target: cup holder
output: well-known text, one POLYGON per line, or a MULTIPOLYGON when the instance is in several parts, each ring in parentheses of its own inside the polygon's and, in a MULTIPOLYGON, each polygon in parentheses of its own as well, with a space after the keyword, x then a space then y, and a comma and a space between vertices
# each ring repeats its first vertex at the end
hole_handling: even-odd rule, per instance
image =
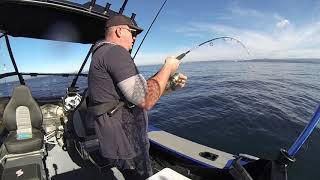
POLYGON ((218 155, 214 154, 210 152, 200 152, 199 154, 200 156, 209 160, 214 161, 218 158, 218 155))

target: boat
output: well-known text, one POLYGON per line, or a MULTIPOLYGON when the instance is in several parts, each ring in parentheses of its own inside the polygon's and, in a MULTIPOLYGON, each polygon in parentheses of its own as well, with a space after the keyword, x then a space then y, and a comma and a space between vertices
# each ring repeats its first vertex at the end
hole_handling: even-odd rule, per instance
MULTIPOLYGON (((60 180, 73 178, 82 179, 102 179, 123 178, 118 170, 106 163, 100 153, 99 144, 91 121, 88 117, 86 87, 76 87, 80 78, 86 78, 87 74, 83 70, 90 56, 92 48, 96 42, 104 37, 104 24, 112 16, 123 13, 128 0, 124 1, 119 11, 111 10, 111 4, 107 3, 103 6, 96 4, 94 0, 82 4, 70 1, 58 0, 1 0, 0 5, 0 39, 4 39, 15 71, 0 74, 0 80, 9 77, 18 76, 18 84, 12 88, 12 95, 0 98, 0 120, 3 126, 1 134, 2 140, 0 161, 1 165, 0 174, 2 180, 15 179, 45 179, 60 180), (53 73, 19 72, 11 47, 9 38, 21 37, 65 42, 89 44, 91 47, 77 73, 53 73), (24 78, 31 77, 38 81, 40 76, 50 77, 55 76, 73 78, 63 97, 59 96, 50 96, 39 98, 33 97, 24 78), (56 29, 52 33, 47 33, 53 25, 60 21, 66 24, 72 24, 73 29, 64 28, 56 29), (78 36, 72 36, 72 29, 77 30, 78 36)), ((148 135, 150 142, 150 155, 155 175, 149 179, 210 179, 233 180, 287 180, 287 167, 296 160, 294 156, 317 124, 320 118, 320 109, 319 107, 313 118, 289 150, 280 149, 278 159, 265 159, 246 154, 232 154, 199 144, 167 132, 150 125, 148 135)), ((135 24, 136 14, 132 13, 131 18, 135 24)))

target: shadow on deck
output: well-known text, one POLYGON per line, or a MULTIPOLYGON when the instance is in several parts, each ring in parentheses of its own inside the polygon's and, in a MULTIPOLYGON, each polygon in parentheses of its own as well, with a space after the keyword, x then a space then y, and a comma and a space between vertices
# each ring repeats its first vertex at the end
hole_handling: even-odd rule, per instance
POLYGON ((109 171, 102 173, 104 174, 99 173, 97 170, 89 168, 81 168, 79 169, 78 169, 60 174, 55 175, 51 177, 51 180, 107 180, 117 180, 119 179, 115 177, 113 171, 111 170, 107 170, 109 171))

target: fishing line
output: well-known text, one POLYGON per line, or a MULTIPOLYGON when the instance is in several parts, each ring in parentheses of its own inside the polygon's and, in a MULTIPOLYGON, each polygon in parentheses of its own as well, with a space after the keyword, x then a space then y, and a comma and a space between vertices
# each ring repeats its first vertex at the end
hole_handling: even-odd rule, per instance
POLYGON ((140 48, 149 32, 154 23, 157 18, 159 14, 163 8, 167 1, 168 0, 165 0, 161 7, 157 13, 151 24, 148 29, 139 46, 134 56, 133 57, 134 60, 140 48))
POLYGON ((210 44, 210 46, 213 46, 213 41, 219 40, 221 39, 226 41, 229 40, 237 43, 241 45, 246 51, 249 56, 250 54, 248 48, 239 40, 235 38, 227 36, 222 36, 224 37, 219 37, 208 40, 198 45, 183 53, 176 57, 176 59, 180 60, 186 56, 187 54, 200 47, 206 44, 210 44))

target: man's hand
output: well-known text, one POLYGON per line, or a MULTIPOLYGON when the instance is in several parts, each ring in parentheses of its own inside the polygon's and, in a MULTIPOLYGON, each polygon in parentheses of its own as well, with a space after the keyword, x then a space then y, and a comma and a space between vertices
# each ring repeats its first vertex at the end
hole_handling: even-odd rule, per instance
MULTIPOLYGON (((145 97, 143 102, 139 103, 139 105, 138 106, 147 110, 150 110, 163 94, 166 90, 166 85, 170 76, 174 74, 177 70, 179 66, 180 62, 179 60, 172 56, 173 57, 167 57, 163 66, 154 76, 147 80, 147 93, 145 97)), ((179 75, 177 88, 180 88, 185 86, 186 81, 187 77, 183 75, 179 75)))
POLYGON ((169 69, 171 73, 169 74, 174 74, 177 70, 181 62, 182 61, 180 61, 174 57, 172 56, 168 57, 165 60, 165 62, 164 67, 169 69))

